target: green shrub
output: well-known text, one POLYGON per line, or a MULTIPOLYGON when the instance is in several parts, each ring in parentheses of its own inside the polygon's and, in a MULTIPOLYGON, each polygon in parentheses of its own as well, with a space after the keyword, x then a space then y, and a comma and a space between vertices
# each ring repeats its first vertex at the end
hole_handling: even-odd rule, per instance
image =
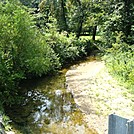
POLYGON ((63 66, 64 63, 70 62, 77 59, 79 57, 86 54, 85 50, 86 48, 85 42, 79 39, 79 41, 76 37, 75 34, 71 33, 71 34, 66 33, 68 32, 60 32, 62 33, 57 32, 57 28, 55 27, 56 23, 54 19, 53 22, 54 23, 47 25, 48 29, 46 30, 44 35, 46 39, 47 44, 49 44, 54 51, 58 56, 60 60, 60 62, 63 66))
POLYGON ((58 56, 59 56, 60 60, 60 61, 62 64, 70 62, 75 60, 82 56, 84 56, 86 54, 86 50, 87 42, 83 40, 83 41, 79 39, 79 40, 74 36, 76 35, 71 34, 70 33, 68 38, 66 34, 67 33, 62 32, 64 33, 58 33, 58 32, 54 34, 48 34, 48 39, 50 40, 47 40, 50 45, 58 56))
POLYGON ((116 77, 118 76, 119 79, 124 83, 124 82, 128 85, 130 86, 128 87, 132 87, 134 83, 134 47, 132 46, 130 46, 125 43, 120 44, 116 43, 115 43, 111 49, 109 49, 109 53, 107 55, 106 54, 104 59, 106 60, 107 65, 110 70, 111 73, 117 76, 116 77))
POLYGON ((46 44, 44 37, 43 37, 35 26, 33 21, 33 17, 27 12, 27 8, 23 6, 16 0, 9 1, 11 2, 6 1, 6 3, 0 2, 0 56, 0 99, 5 101, 2 102, 4 103, 13 102, 14 100, 14 94, 18 94, 17 93, 16 87, 20 80, 25 78, 30 74, 38 76, 40 76, 43 74, 47 74, 48 72, 53 71, 60 67, 59 58, 58 60, 57 56, 51 48, 50 46, 46 44))

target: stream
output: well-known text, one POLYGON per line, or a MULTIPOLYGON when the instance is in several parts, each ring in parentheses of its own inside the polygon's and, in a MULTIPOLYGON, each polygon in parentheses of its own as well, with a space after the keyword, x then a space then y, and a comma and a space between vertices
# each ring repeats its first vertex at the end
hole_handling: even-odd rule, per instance
POLYGON ((23 98, 23 100, 20 105, 14 105, 9 108, 8 106, 6 109, 7 115, 9 116, 12 122, 11 123, 15 132, 15 134, 93 134, 91 129, 87 127, 87 125, 83 120, 83 114, 79 109, 79 108, 75 103, 73 97, 73 96, 68 90, 67 92, 65 81, 65 75, 66 71, 62 70, 58 75, 41 78, 32 80, 28 80, 24 83, 23 84, 21 88, 21 95, 23 98))

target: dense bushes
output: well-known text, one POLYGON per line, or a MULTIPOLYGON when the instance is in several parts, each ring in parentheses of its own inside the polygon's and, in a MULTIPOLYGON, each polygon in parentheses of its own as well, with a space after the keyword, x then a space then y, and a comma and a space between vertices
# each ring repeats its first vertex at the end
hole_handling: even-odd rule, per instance
POLYGON ((32 76, 39 76, 53 72, 60 68, 65 63, 72 61, 86 54, 85 50, 89 44, 85 41, 76 38, 74 34, 69 34, 69 35, 65 32, 60 32, 62 33, 57 32, 56 23, 53 27, 53 21, 40 29, 37 28, 33 20, 37 20, 33 16, 28 13, 28 9, 16 0, 11 0, 13 1, 0 2, 0 59, 0 98, 2 102, 8 104, 14 103, 15 97, 19 98, 18 97, 16 88, 21 79, 25 79, 32 76))
POLYGON ((78 40, 74 34, 69 34, 68 36, 66 32, 59 33, 53 30, 52 29, 52 33, 50 29, 49 33, 46 33, 46 38, 47 42, 58 56, 60 59, 60 61, 62 65, 68 62, 74 61, 75 60, 84 55, 86 55, 86 51, 85 50, 87 45, 89 45, 86 41, 82 40, 78 40))
POLYGON ((60 64, 56 54, 54 52, 51 47, 47 44, 46 43, 44 38, 39 32, 35 26, 33 22, 33 18, 29 15, 25 8, 20 3, 16 3, 18 2, 14 0, 13 1, 9 3, 8 1, 5 5, 5 3, 0 2, 0 55, 0 97, 3 101, 3 103, 10 102, 14 100, 13 94, 16 92, 15 88, 18 82, 26 77, 30 74, 40 76, 47 73, 60 67, 60 64))
POLYGON ((108 49, 108 54, 105 55, 104 58, 106 61, 108 67, 111 73, 119 79, 117 80, 121 80, 121 84, 123 82, 127 86, 132 89, 133 88, 134 80, 134 47, 132 46, 127 45, 129 44, 123 43, 114 43, 112 46, 112 48, 108 49))
POLYGON ((107 64, 112 74, 116 75, 116 77, 121 79, 121 83, 126 83, 126 85, 129 85, 129 88, 133 86, 134 84, 134 60, 133 62, 134 56, 134 46, 133 48, 134 40, 133 36, 134 30, 134 25, 133 20, 134 22, 134 16, 133 14, 134 10, 134 6, 132 1, 125 1, 121 0, 120 2, 116 1, 109 1, 109 10, 106 15, 105 22, 104 22, 102 27, 103 31, 102 35, 104 35, 104 37, 102 41, 105 42, 100 46, 102 47, 106 55, 105 57, 106 61, 107 64), (107 51, 108 53, 107 55, 106 53, 107 51))
POLYGON ((87 45, 89 45, 86 41, 76 38, 76 35, 72 33, 70 33, 70 34, 65 31, 59 32, 58 33, 57 23, 56 19, 51 20, 51 17, 50 19, 51 21, 52 22, 46 25, 46 29, 45 30, 43 29, 44 33, 43 31, 44 36, 46 39, 47 44, 49 44, 49 45, 54 51, 58 56, 61 64, 63 65, 64 64, 72 61, 75 60, 80 57, 86 54, 86 51, 85 50, 87 45))

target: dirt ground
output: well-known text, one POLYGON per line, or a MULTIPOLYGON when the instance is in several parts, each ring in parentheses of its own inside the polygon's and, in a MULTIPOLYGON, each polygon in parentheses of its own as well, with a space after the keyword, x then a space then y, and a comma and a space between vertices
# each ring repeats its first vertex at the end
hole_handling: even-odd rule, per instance
POLYGON ((108 115, 114 113, 127 118, 132 119, 133 119, 134 115, 134 97, 133 95, 129 93, 127 89, 119 85, 117 81, 109 74, 103 61, 99 61, 95 60, 91 61, 87 59, 87 61, 73 66, 68 70, 66 74, 66 78, 67 90, 71 91, 74 97, 74 99, 76 103, 77 104, 84 115, 84 121, 88 124, 89 128, 92 128, 96 130, 98 134, 107 134, 108 132, 108 115))

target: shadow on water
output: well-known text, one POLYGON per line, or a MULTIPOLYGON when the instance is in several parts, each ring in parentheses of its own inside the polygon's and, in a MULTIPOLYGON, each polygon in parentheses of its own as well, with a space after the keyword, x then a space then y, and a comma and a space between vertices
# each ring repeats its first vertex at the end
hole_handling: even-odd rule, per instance
POLYGON ((21 90, 20 94, 24 98, 21 104, 19 105, 14 105, 10 107, 6 108, 7 114, 11 119, 12 120, 12 124, 16 130, 15 134, 65 134, 93 134, 92 132, 83 121, 83 117, 81 112, 80 112, 73 99, 73 97, 71 93, 66 91, 65 86, 65 74, 60 74, 58 75, 53 77, 49 77, 41 78, 37 80, 31 80, 27 81, 21 86, 21 90))

